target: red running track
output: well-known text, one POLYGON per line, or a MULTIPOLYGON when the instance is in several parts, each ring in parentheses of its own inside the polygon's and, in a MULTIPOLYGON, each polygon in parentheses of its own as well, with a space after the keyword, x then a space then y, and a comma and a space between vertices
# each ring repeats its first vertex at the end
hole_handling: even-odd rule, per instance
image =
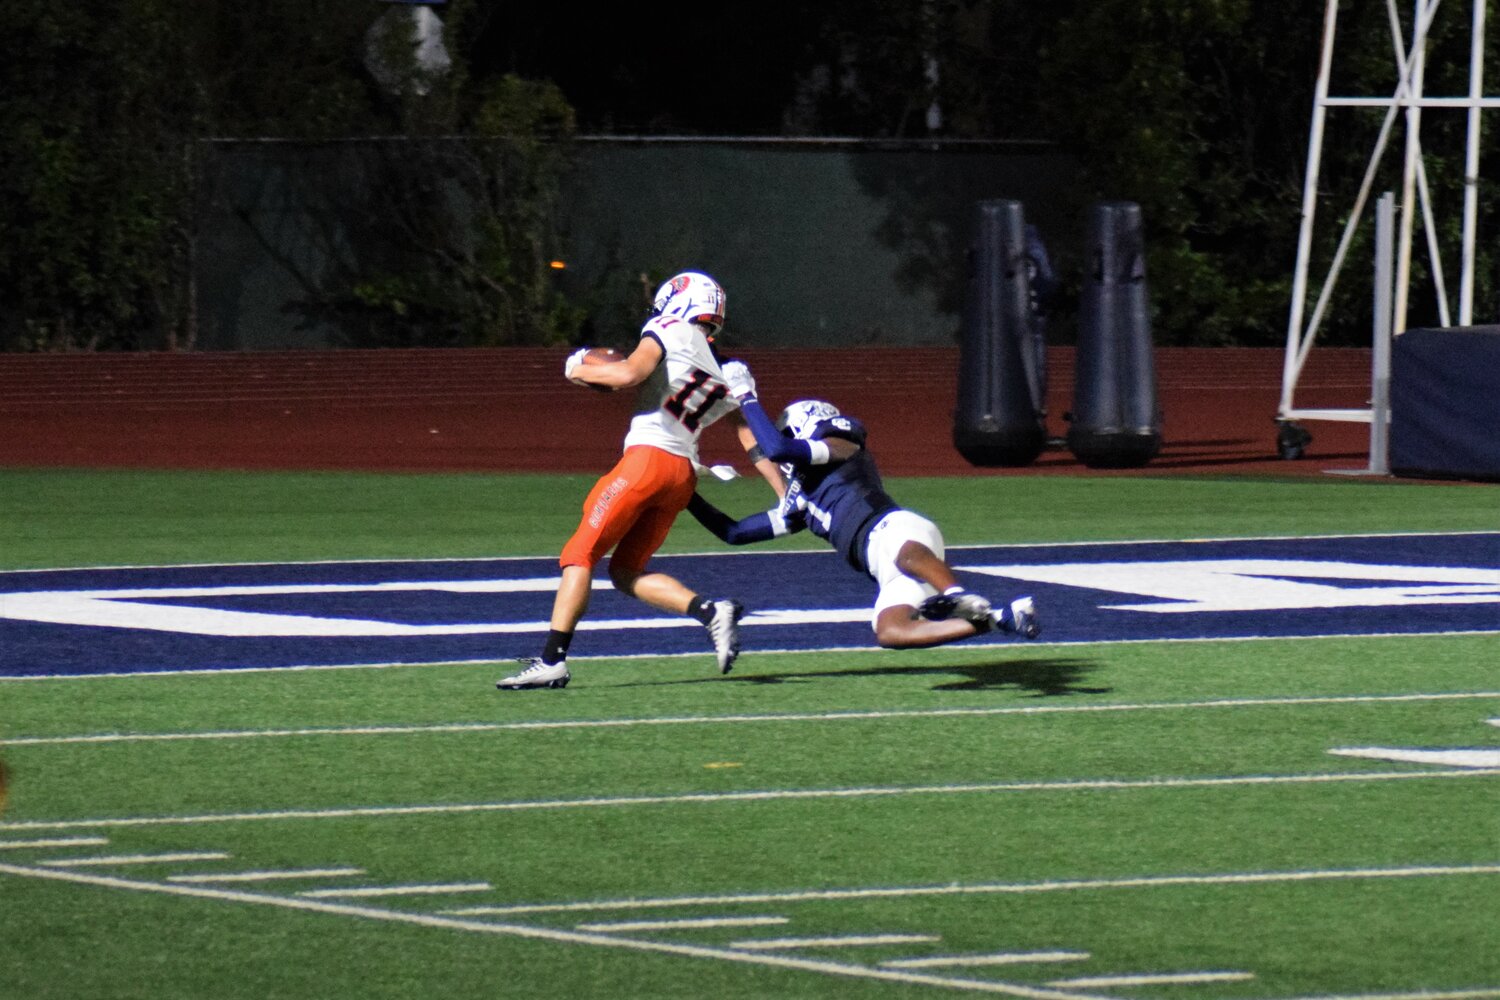
MULTIPOLYGON (((629 395, 610 396, 568 386, 560 373, 567 349, 411 349, 260 353, 0 355, 0 465, 17 467, 308 469, 406 471, 533 471, 600 472, 615 460, 631 409, 629 395)), ((1088 471, 1064 447, 1050 448, 1032 465, 1019 469, 975 469, 950 444, 957 383, 957 347, 824 350, 743 350, 769 410, 805 396, 823 398, 862 418, 871 431, 870 443, 887 475, 1142 474, 1307 474, 1366 465, 1369 425, 1320 421, 1305 424, 1314 437, 1303 458, 1289 462, 1276 456, 1276 422, 1284 352, 1279 349, 1159 348, 1155 355, 1164 444, 1158 457, 1138 470, 1088 471)), ((1297 389, 1299 407, 1360 408, 1369 405, 1370 351, 1321 347, 1312 352, 1297 389)), ((1048 434, 1063 438, 1073 387, 1073 350, 1049 350, 1048 434)), ((745 463, 725 423, 705 434, 704 460, 745 463)))

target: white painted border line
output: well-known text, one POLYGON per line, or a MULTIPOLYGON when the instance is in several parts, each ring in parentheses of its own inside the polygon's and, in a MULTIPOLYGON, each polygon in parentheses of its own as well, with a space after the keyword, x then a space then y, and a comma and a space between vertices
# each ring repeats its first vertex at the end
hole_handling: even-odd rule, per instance
POLYGON ((1485 1000, 1491 998, 1500 997, 1500 987, 1491 987, 1477 989, 1375 994, 1339 994, 1319 995, 1291 998, 1285 1000, 1485 1000))
POLYGON ((763 939, 749 939, 732 942, 730 947, 737 949, 754 950, 790 950, 803 948, 857 947, 902 944, 933 943, 941 940, 938 935, 892 933, 887 934, 852 935, 763 939))
POLYGON ((69 838, 54 838, 17 841, 0 841, 0 850, 36 849, 81 846, 100 846, 110 843, 107 837, 71 837, 69 838))
POLYGON ((231 855, 221 852, 178 852, 171 853, 101 856, 43 860, 36 863, 43 866, 57 868, 173 863, 187 861, 227 860, 231 855))
POLYGON ((189 884, 261 882, 265 881, 352 876, 365 874, 364 869, 352 868, 338 868, 250 871, 228 873, 169 875, 166 881, 189 884))
POLYGON ((1084 977, 1051 981, 1047 985, 1057 988, 1129 987, 1133 986, 1245 981, 1255 979, 1254 974, 1246 972, 1214 971, 1160 974, 1145 974, 1084 977))
POLYGON ((1479 875, 1500 875, 1500 864, 1463 866, 1431 866, 1373 869, 1340 869, 1186 875, 1160 875, 1110 879, 944 885, 821 890, 687 897, 640 898, 545 904, 525 904, 450 910, 444 912, 456 915, 511 915, 541 913, 642 910, 655 908, 787 903, 854 899, 1038 893, 1130 888, 1147 888, 1204 885, 1265 884, 1311 881, 1479 875))
POLYGON ((298 896, 309 898, 366 898, 414 895, 435 895, 492 891, 493 887, 487 882, 472 882, 466 883, 400 885, 318 889, 298 892, 298 896))
POLYGON ((600 946, 819 973, 844 977, 935 986, 1006 995, 1031 1000, 1107 1000, 1097 996, 1001 982, 961 979, 790 956, 594 934, 566 930, 472 920, 233 890, 143 882, 77 872, 30 868, 0 863, 0 875, 40 878, 99 887, 259 905, 441 929, 466 931, 564 943, 600 946))
POLYGON ((1036 952, 1018 952, 981 955, 959 955, 887 960, 880 963, 883 967, 900 968, 981 967, 1005 965, 1066 962, 1087 960, 1090 956, 1089 952, 1073 951, 1040 951, 1036 952))
MULTIPOLYGON (((1258 707, 1291 707, 1354 704, 1390 704, 1500 698, 1500 691, 1346 695, 1211 699, 1197 701, 896 710, 614 719, 408 725, 152 733, 108 733, 0 739, 0 746, 83 744, 335 736, 437 735, 516 731, 629 728, 655 726, 767 723, 867 721, 875 720, 1105 713, 1258 707)), ((1489 723, 1500 725, 1500 718, 1489 723)))
POLYGON ((1328 754, 1344 757, 1473 768, 1500 767, 1500 747, 1490 748, 1445 748, 1354 747, 1329 749, 1328 754))
MULTIPOLYGON (((1431 531, 1346 533, 1303 535, 1272 535, 1071 541, 1036 541, 947 545, 947 550, 988 549, 1021 549, 1051 547, 1089 547, 1226 542, 1440 537, 1482 537, 1500 535, 1500 530, 1479 529, 1453 532, 1431 531)), ((446 563, 498 562, 555 559, 556 552, 530 555, 429 557, 423 558, 384 558, 372 557, 339 559, 153 564, 137 564, 35 567, 0 570, 0 574, 133 570, 337 565, 354 564, 428 565, 446 563)), ((727 551, 721 549, 676 553, 657 553, 653 558, 721 557, 731 555, 755 555, 808 554, 827 553, 827 548, 808 548, 794 549, 727 551)))
MULTIPOLYGON (((1028 651, 1108 646, 1165 645, 1359 639, 1406 639, 1489 636, 1500 634, 1500 626, 1486 629, 1465 629, 1434 631, 1329 633, 1299 635, 1241 635, 1167 638, 1101 639, 1058 641, 1033 641, 1021 646, 1000 639, 968 645, 969 649, 1028 651)), ((0 676, 0 684, 56 681, 65 682, 194 676, 229 676, 276 672, 310 672, 332 670, 428 669, 445 667, 482 665, 497 666, 501 661, 490 658, 422 662, 396 661, 358 663, 123 671, 82 674, 30 674, 18 676, 0 676)), ((881 653, 879 646, 871 644, 854 646, 755 649, 753 654, 784 656, 838 653, 881 653)), ((572 663, 602 663, 648 659, 676 659, 708 656, 707 652, 679 652, 675 653, 639 653, 572 657, 572 663)), ((744 679, 738 672, 735 678, 714 679, 728 684, 744 679)))
POLYGON ((1356 772, 1192 778, 1110 779, 917 786, 885 786, 820 789, 796 789, 669 795, 398 806, 376 806, 168 816, 121 817, 0 823, 0 831, 130 827, 426 815, 703 804, 718 805, 755 802, 939 795, 1042 792, 1172 790, 1298 784, 1360 783, 1387 781, 1446 780, 1500 776, 1500 768, 1432 771, 1356 772))
POLYGON ((789 918, 777 916, 750 916, 746 917, 721 917, 687 918, 647 921, 631 921, 584 923, 576 925, 576 930, 607 933, 621 933, 637 931, 672 930, 730 927, 741 927, 783 925, 789 922, 789 918))

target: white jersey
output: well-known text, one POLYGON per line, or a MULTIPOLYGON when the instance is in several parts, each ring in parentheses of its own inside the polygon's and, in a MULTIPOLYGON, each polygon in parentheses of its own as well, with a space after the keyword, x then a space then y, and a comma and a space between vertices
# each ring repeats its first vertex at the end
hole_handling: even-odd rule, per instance
POLYGON ((701 328, 696 324, 671 317, 657 316, 649 320, 642 329, 641 336, 655 339, 663 350, 663 359, 651 376, 641 385, 636 410, 623 446, 650 445, 698 463, 698 440, 702 430, 736 408, 738 404, 731 398, 718 362, 701 328))

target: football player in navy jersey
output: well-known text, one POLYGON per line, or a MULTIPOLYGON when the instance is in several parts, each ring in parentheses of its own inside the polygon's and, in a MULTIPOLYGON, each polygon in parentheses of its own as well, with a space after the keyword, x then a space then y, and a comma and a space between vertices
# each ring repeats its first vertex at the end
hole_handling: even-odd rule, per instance
POLYGON ((749 544, 805 529, 828 541, 855 569, 869 575, 880 586, 871 619, 878 643, 890 649, 939 645, 997 629, 1033 640, 1041 633, 1034 600, 1025 595, 996 610, 986 598, 963 588, 946 562, 942 534, 932 521, 900 506, 885 491, 875 461, 865 447, 866 431, 861 422, 822 400, 802 400, 789 405, 775 425, 756 399, 754 379, 741 361, 728 361, 721 368, 764 457, 780 464, 787 486, 777 507, 736 521, 695 493, 687 509, 710 531, 729 544, 749 544))

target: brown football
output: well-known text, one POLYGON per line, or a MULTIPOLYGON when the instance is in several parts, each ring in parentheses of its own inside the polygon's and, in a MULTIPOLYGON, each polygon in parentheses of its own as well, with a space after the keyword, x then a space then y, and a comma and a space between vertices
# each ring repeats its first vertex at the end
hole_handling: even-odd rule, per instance
MULTIPOLYGON (((625 360, 625 355, 618 350, 608 347, 595 347, 589 349, 582 359, 582 364, 604 364, 617 362, 625 360)), ((610 392, 614 391, 611 387, 582 381, 574 380, 576 384, 600 392, 610 392)))
POLYGON ((596 347, 590 349, 585 355, 583 361, 587 364, 594 364, 611 363, 625 360, 625 355, 618 350, 608 347, 596 347))

